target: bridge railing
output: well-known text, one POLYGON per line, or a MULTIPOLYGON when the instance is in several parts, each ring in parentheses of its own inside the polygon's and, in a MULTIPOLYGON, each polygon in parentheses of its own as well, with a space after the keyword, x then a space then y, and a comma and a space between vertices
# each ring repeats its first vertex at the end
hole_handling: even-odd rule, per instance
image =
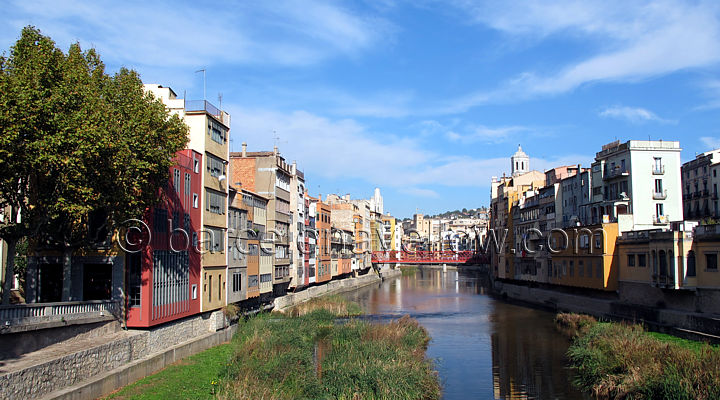
POLYGON ((408 262, 436 262, 463 263, 472 258, 476 254, 472 251, 387 251, 376 251, 372 253, 372 262, 379 263, 408 262))

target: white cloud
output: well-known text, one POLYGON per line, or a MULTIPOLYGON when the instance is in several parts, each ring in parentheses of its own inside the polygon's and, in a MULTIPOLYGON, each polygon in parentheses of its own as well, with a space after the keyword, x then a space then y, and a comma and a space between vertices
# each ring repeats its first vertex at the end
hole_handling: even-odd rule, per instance
POLYGON ((486 142, 498 142, 506 140, 511 135, 516 133, 529 131, 528 128, 521 126, 506 126, 493 128, 482 125, 478 125, 470 129, 468 134, 460 134, 449 131, 447 135, 449 139, 463 143, 486 142))
POLYGON ((556 35, 581 40, 588 50, 596 49, 592 55, 578 62, 563 66, 554 74, 540 74, 530 71, 523 73, 508 81, 497 90, 484 93, 480 92, 456 100, 455 107, 462 110, 491 101, 524 98, 545 94, 555 94, 571 91, 582 85, 595 82, 612 81, 630 82, 668 74, 682 70, 712 66, 720 62, 720 22, 718 18, 719 4, 710 2, 649 1, 641 2, 612 1, 596 2, 569 0, 551 2, 535 0, 509 4, 505 2, 473 2, 461 0, 454 3, 468 13, 475 21, 514 37, 537 41, 556 35))
MULTIPOLYGON (((421 137, 408 139, 371 131, 356 121, 348 119, 334 120, 304 111, 297 111, 286 113, 271 110, 247 109, 231 105, 227 108, 233 116, 233 138, 241 137, 251 151, 273 148, 273 135, 280 137, 279 151, 290 162, 296 160, 310 182, 314 176, 345 181, 357 179, 382 187, 395 187, 415 196, 432 197, 439 187, 487 187, 492 176, 498 176, 509 171, 510 165, 509 157, 480 159, 466 156, 445 156, 421 146, 421 137)), ((586 161, 586 157, 570 155, 562 157, 531 158, 531 167, 540 169, 586 161)), ((233 142, 234 150, 239 150, 239 143, 233 142)))
POLYGON ((607 118, 623 119, 633 123, 655 122, 660 123, 678 123, 674 120, 663 119, 651 111, 646 109, 637 107, 613 106, 614 107, 609 107, 599 113, 599 116, 607 118))
POLYGON ((703 145, 707 148, 707 150, 715 149, 719 149, 720 147, 720 137, 701 137, 700 140, 703 145))
POLYGON ((92 45, 98 49, 105 60, 131 66, 166 67, 170 66, 190 68, 226 62, 252 64, 308 65, 338 54, 353 55, 391 37, 392 28, 386 21, 368 17, 330 2, 307 2, 295 0, 245 3, 217 3, 211 7, 202 2, 180 3, 171 2, 113 1, 53 1, 27 2, 18 0, 4 7, 2 38, 17 37, 22 27, 28 24, 35 25, 63 46, 78 40, 85 46, 92 45))
POLYGON ((399 191, 413 196, 420 197, 435 198, 439 198, 440 194, 435 191, 436 190, 414 187, 401 187, 399 191))

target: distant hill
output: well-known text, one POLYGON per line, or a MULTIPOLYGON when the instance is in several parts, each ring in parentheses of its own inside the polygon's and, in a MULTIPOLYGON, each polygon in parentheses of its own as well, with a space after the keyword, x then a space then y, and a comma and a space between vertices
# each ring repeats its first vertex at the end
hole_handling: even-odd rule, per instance
POLYGON ((484 214, 488 211, 486 207, 481 207, 473 209, 468 209, 464 208, 460 210, 447 211, 439 214, 428 216, 426 217, 435 218, 449 219, 468 218, 479 218, 480 214, 484 214))

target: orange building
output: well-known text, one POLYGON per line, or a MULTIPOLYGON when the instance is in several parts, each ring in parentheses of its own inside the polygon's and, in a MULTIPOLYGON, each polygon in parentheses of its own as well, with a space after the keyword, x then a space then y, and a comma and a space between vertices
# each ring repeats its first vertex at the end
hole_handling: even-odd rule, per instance
POLYGON ((325 282, 331 280, 332 278, 330 243, 331 235, 331 211, 330 206, 318 199, 317 204, 316 225, 318 241, 317 250, 318 248, 319 254, 317 264, 317 276, 316 283, 325 282))

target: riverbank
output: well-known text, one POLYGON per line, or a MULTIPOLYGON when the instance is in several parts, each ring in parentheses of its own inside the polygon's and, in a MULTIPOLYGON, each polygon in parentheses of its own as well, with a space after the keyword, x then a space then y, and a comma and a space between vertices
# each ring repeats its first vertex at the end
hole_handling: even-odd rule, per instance
POLYGON ((405 317, 383 324, 372 323, 351 318, 339 324, 335 318, 358 314, 360 309, 357 305, 338 296, 331 296, 326 298, 314 299, 288 310, 285 314, 263 313, 239 322, 236 334, 230 343, 212 348, 125 388, 109 397, 113 399, 143 398, 154 399, 165 398, 170 389, 178 387, 173 397, 236 399, 291 399, 298 398, 331 399, 383 398, 390 399, 437 399, 440 395, 439 382, 432 363, 425 355, 430 336, 413 318, 405 317))
POLYGON ((384 279, 400 275, 401 273, 399 269, 382 268, 379 275, 371 269, 367 274, 345 279, 331 281, 325 284, 310 287, 298 292, 293 293, 289 293, 284 296, 280 297, 274 299, 274 310, 283 312, 297 305, 312 299, 324 296, 346 292, 370 285, 379 283, 384 279))
POLYGON ((715 399, 720 398, 720 349, 703 343, 690 341, 668 335, 645 331, 641 325, 610 322, 598 322, 592 317, 573 314, 559 314, 556 320, 561 331, 574 335, 574 340, 567 354, 577 373, 573 382, 582 390, 599 398, 632 398, 715 399))
POLYGON ((712 343, 720 343, 720 318, 712 314, 706 314, 677 309, 654 307, 629 302, 625 297, 614 292, 586 291, 580 292, 574 291, 570 288, 556 287, 535 283, 531 284, 522 284, 496 280, 492 284, 492 293, 506 301, 514 302, 555 312, 563 312, 589 314, 598 318, 621 321, 641 322, 651 327, 655 330, 693 340, 708 341, 712 343))

